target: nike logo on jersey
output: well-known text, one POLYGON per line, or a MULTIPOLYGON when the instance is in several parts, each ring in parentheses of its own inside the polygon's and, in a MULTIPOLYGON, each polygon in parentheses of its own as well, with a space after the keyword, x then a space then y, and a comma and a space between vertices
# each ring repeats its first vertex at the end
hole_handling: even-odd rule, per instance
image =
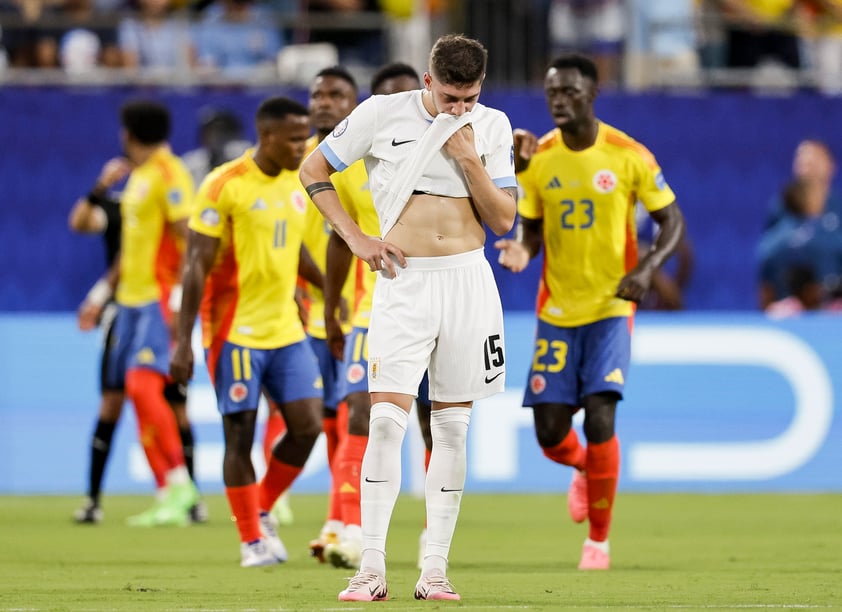
POLYGON ((397 140, 393 138, 391 144, 394 148, 395 147, 415 141, 415 139, 398 141, 397 140))
POLYGON ((387 480, 373 480, 368 477, 365 477, 365 482, 370 483, 384 483, 389 481, 387 480))
POLYGON ((488 376, 485 377, 485 384, 489 384, 503 374, 503 372, 499 372, 495 375, 490 377, 488 376))
POLYGON ((441 492, 447 493, 448 492, 458 492, 463 490, 462 488, 450 489, 444 488, 446 487, 441 487, 441 492))

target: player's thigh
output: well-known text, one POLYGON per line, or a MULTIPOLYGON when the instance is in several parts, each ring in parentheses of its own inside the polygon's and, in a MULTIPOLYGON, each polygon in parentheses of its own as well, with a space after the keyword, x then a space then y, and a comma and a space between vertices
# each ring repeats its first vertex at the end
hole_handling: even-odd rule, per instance
POLYGON ((574 327, 569 328, 561 327, 539 320, 536 329, 534 349, 523 402, 523 406, 536 406, 542 404, 571 405, 578 406, 580 401, 580 388, 577 371, 580 352, 579 340, 580 336, 580 328, 574 327))
POLYGON ((440 271, 438 290, 443 297, 441 301, 440 330, 436 345, 429 364, 429 400, 441 402, 466 402, 484 398, 503 390, 505 386, 505 347, 502 305, 492 271, 483 256, 476 262, 457 268, 440 271))
POLYGON ((137 318, 127 367, 130 369, 138 367, 148 368, 166 375, 169 371, 169 358, 171 339, 171 335, 160 303, 156 302, 137 308, 137 318))
POLYGON ((262 379, 264 388, 267 394, 279 407, 289 430, 295 433, 306 433, 314 428, 321 430, 322 404, 322 379, 317 360, 308 341, 302 341, 291 345, 269 351, 268 357, 262 379))
POLYGON ((580 376, 583 396, 601 393, 615 393, 620 400, 623 396, 625 381, 629 370, 631 344, 630 317, 612 317, 588 325, 583 328, 582 349, 582 361, 580 369, 580 376))

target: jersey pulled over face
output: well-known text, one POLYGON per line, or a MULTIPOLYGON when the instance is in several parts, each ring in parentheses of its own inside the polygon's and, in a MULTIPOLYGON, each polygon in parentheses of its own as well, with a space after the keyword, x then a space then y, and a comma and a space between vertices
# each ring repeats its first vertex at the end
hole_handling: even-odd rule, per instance
POLYGON ((294 300, 300 250, 307 208, 307 198, 295 171, 285 171, 274 177, 263 174, 252 158, 252 151, 247 151, 243 156, 218 168, 204 180, 198 192, 189 227, 196 232, 221 239, 219 254, 206 283, 202 312, 203 333, 205 346, 226 340, 244 347, 264 349, 280 348, 302 340, 304 333, 294 300))
POLYGON ((525 194, 518 204, 519 213, 526 218, 543 220, 545 260, 537 302, 539 319, 558 326, 580 326, 610 317, 631 315, 633 311, 632 303, 615 297, 617 286, 624 275, 637 264, 635 205, 638 199, 650 212, 666 207, 676 199, 653 155, 642 145, 613 127, 600 122, 596 143, 583 151, 573 151, 565 145, 559 130, 553 130, 543 137, 527 169, 517 176, 525 194))

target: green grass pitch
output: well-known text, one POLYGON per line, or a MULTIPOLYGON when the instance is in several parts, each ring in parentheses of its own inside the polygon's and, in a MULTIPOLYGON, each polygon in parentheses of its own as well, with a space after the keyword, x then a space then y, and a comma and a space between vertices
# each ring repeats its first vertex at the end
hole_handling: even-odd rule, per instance
POLYGON ((587 527, 573 524, 566 515, 565 495, 489 495, 468 493, 465 497, 451 555, 449 575, 463 599, 459 602, 416 602, 412 596, 416 579, 417 541, 423 519, 423 502, 411 497, 401 496, 393 518, 388 547, 390 601, 380 603, 346 604, 335 599, 351 572, 321 565, 308 556, 307 544, 320 528, 326 510, 325 496, 292 494, 295 525, 281 530, 291 558, 286 564, 268 568, 240 569, 238 539, 223 496, 209 496, 210 523, 183 528, 139 529, 124 526, 126 516, 146 509, 150 497, 114 496, 105 498, 105 520, 100 526, 76 526, 69 518, 79 501, 77 497, 0 497, 0 610, 357 610, 378 608, 398 610, 460 609, 469 610, 725 610, 842 608, 842 495, 731 495, 619 494, 612 533, 612 569, 607 572, 579 572, 576 567, 587 527))

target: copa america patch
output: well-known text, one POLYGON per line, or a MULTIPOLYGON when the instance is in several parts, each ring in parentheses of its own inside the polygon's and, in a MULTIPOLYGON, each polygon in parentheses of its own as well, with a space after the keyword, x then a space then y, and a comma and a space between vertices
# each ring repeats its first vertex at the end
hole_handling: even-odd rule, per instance
POLYGON ((377 380, 379 375, 380 369, 380 358, 369 359, 369 377, 371 381, 377 380))
POLYGON ((347 381, 353 384, 359 383, 365 375, 365 370, 361 364, 357 363, 353 363, 348 368, 346 374, 347 381))
POLYGON ((610 193, 617 187, 617 177, 615 173, 608 169, 604 169, 596 172, 593 178, 593 185, 595 189, 601 193, 606 194, 610 193))
POLYGON ((244 383, 240 382, 235 382, 230 386, 229 391, 229 396, 232 401, 239 403, 246 399, 248 395, 248 388, 244 383))
POLYGON ((335 138, 339 138, 346 130, 348 126, 349 122, 347 117, 340 122, 340 123, 336 125, 331 135, 335 138))
POLYGON ((540 394, 546 389, 547 385, 546 380, 543 375, 539 374, 534 374, 530 379, 529 383, 530 389, 534 394, 540 394))
POLYGON ((220 221, 220 217, 219 212, 212 208, 206 208, 201 212, 200 217, 201 221, 206 225, 212 227, 218 225, 220 221))

